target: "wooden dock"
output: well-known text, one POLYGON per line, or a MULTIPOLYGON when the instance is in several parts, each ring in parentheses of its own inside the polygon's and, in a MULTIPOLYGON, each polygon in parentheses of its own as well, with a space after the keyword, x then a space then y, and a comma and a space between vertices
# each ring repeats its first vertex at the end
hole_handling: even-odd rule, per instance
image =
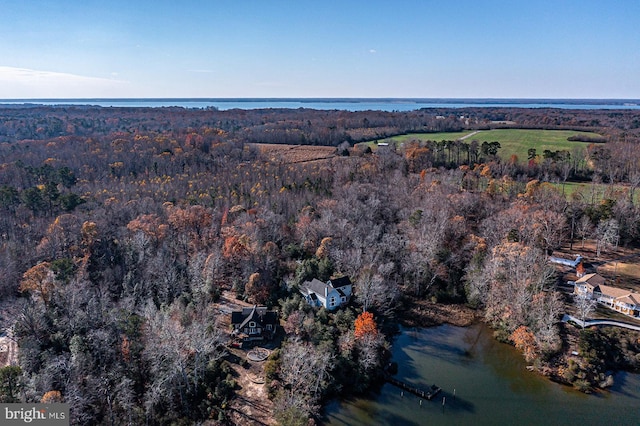
POLYGON ((425 390, 411 385, 396 379, 387 374, 384 379, 389 383, 403 390, 411 393, 423 399, 430 400, 438 394, 442 389, 434 384, 429 388, 425 390))

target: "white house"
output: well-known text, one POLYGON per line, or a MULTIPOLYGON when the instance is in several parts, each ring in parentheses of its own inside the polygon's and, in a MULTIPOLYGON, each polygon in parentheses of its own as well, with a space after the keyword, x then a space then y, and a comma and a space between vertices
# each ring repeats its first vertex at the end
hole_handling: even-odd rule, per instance
POLYGON ((607 307, 629 316, 640 318, 640 294, 619 288, 606 285, 606 279, 597 274, 588 274, 575 281, 574 293, 590 298, 607 307))
POLYGON ((348 303, 352 294, 352 283, 348 277, 340 277, 342 278, 333 279, 324 283, 317 279, 306 281, 300 286, 300 292, 305 299, 310 305, 319 307, 322 306, 329 310, 333 310, 348 303))

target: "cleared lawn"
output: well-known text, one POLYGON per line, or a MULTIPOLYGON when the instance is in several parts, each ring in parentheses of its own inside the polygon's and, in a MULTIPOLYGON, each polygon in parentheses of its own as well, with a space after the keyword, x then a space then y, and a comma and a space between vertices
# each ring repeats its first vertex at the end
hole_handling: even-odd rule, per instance
MULTIPOLYGON (((502 144, 498 154, 504 159, 509 159, 513 154, 517 155, 520 162, 526 162, 529 148, 535 148, 538 155, 542 155, 544 150, 566 150, 570 151, 576 148, 585 148, 591 143, 568 141, 568 137, 579 135, 593 138, 601 136, 597 133, 560 130, 511 129, 496 129, 492 130, 470 131, 443 133, 410 134, 396 136, 379 142, 400 143, 412 140, 433 140, 437 141, 446 140, 456 140, 469 136, 464 141, 469 142, 473 140, 491 142, 496 141, 502 144)), ((367 143, 374 149, 375 144, 367 143)))
MULTIPOLYGON (((631 247, 618 246, 617 249, 610 249, 602 250, 600 257, 597 257, 597 245, 595 240, 591 239, 585 240, 584 245, 578 237, 573 243, 573 249, 568 242, 560 249, 555 251, 553 255, 566 258, 574 258, 578 253, 582 256, 587 266, 591 265, 596 270, 588 269, 587 272, 596 272, 608 279, 611 280, 610 285, 627 289, 632 289, 636 292, 640 292, 640 249, 631 247)), ((567 279, 575 280, 577 278, 573 272, 567 275, 567 279)))
POLYGON ((637 257, 626 262, 617 262, 613 261, 600 266, 598 269, 599 274, 615 277, 619 286, 625 288, 631 289, 636 292, 640 292, 640 266, 637 262, 639 257, 637 257))

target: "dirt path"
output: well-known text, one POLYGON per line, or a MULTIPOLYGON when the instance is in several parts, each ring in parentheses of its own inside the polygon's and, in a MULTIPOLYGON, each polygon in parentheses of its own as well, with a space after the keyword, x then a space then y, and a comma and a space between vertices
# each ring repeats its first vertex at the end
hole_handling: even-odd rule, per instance
POLYGON ((250 368, 246 369, 238 365, 233 365, 234 369, 239 375, 236 379, 237 383, 241 389, 237 391, 237 395, 231 403, 229 412, 231 423, 235 425, 275 425, 276 423, 273 417, 273 403, 268 397, 264 384, 263 363, 254 363, 249 360, 250 368))
POLYGON ((458 139, 463 140, 464 140, 468 138, 472 137, 477 134, 481 132, 479 131, 475 131, 473 132, 468 134, 458 139))
MULTIPOLYGON (((273 417, 273 403, 268 397, 264 383, 263 362, 255 362, 247 360, 246 368, 238 362, 229 362, 236 375, 235 379, 239 388, 236 392, 236 397, 231 401, 228 412, 231 424, 238 425, 275 425, 276 423, 273 417)), ((226 331, 230 331, 230 320, 231 312, 253 305, 237 299, 232 291, 224 291, 216 304, 216 308, 220 313, 220 319, 217 323, 218 327, 226 331)), ((231 354, 230 359, 245 360, 248 350, 230 349, 231 354)))

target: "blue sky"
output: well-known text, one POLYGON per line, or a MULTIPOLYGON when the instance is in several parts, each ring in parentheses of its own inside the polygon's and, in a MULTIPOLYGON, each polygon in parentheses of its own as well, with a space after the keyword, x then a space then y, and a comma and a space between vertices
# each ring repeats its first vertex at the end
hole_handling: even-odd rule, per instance
POLYGON ((558 0, 551 1, 447 0, 385 1, 175 0, 2 0, 0 14, 0 98, 145 97, 345 97, 640 98, 640 0, 558 0))

